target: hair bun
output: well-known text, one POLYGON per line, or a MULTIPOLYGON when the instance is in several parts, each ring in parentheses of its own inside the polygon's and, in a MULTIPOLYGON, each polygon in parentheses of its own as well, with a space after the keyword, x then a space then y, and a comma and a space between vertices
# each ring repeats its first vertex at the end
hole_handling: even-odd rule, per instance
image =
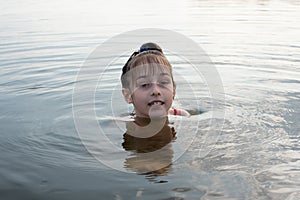
POLYGON ((156 50, 162 53, 163 53, 163 52, 159 45, 155 44, 156 43, 148 42, 150 43, 146 43, 141 46, 139 52, 147 51, 152 50, 156 50))

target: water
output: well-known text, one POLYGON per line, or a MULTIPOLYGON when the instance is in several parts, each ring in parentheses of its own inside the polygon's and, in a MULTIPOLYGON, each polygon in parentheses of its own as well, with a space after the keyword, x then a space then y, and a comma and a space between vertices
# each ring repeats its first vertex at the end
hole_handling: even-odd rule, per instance
MULTIPOLYGON (((0 80, 0 199, 289 199, 300 199, 300 139, 299 135, 300 103, 300 73, 299 62, 300 52, 299 1, 272 0, 268 1, 205 1, 187 0, 181 1, 147 2, 134 0, 129 2, 115 1, 21 1, 0 2, 1 13, 0 18, 0 63, 1 67, 0 80), (72 110, 72 96, 77 74, 84 61, 97 46, 116 34, 140 28, 162 28, 176 31, 190 38, 202 47, 216 67, 221 77, 225 93, 225 118, 223 128, 216 141, 206 134, 214 131, 214 125, 210 123, 212 102, 208 92, 200 86, 195 86, 195 91, 200 97, 200 111, 205 113, 188 119, 186 123, 195 124, 199 127, 190 146, 186 143, 191 141, 189 133, 195 131, 183 123, 177 123, 177 139, 173 142, 169 152, 174 161, 163 174, 141 174, 132 169, 120 166, 125 172, 117 171, 98 162, 83 145, 75 128, 72 110), (206 148, 209 153, 203 156, 198 154, 206 148), (183 149, 184 155, 177 157, 183 149)), ((105 96, 115 87, 115 96, 120 98, 119 89, 114 80, 119 77, 122 65, 131 51, 126 55, 120 57, 108 71, 110 80, 99 86, 96 95, 96 111, 100 125, 106 130, 107 136, 115 146, 122 150, 124 123, 110 120, 107 107, 110 97, 105 96)), ((182 106, 193 109, 193 96, 187 92, 189 87, 179 82, 178 95, 187 103, 182 106)), ((186 65, 171 55, 177 74, 188 74, 186 65)), ((134 155, 123 150, 127 156, 121 157, 124 161, 134 155)), ((110 154, 110 149, 104 149, 102 153, 110 154)), ((217 106, 223 107, 217 98, 217 106)), ((190 82, 198 77, 189 77, 190 82)), ((213 119, 221 123, 222 119, 213 119)))

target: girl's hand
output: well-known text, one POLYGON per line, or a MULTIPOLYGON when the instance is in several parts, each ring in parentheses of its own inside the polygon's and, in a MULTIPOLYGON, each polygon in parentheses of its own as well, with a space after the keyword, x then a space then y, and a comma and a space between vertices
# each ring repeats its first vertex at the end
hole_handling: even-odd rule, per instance
POLYGON ((186 116, 190 116, 190 113, 185 110, 181 109, 179 109, 171 108, 168 113, 170 114, 168 115, 173 115, 186 116))

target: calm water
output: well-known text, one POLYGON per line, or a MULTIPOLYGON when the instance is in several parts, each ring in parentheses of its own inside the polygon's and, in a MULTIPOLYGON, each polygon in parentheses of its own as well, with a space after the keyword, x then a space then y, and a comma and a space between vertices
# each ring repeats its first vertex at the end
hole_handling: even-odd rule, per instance
MULTIPOLYGON (((105 1, 53 1, 14 0, 0 3, 0 67, 0 199, 189 199, 285 199, 292 200, 300 198, 300 66, 300 28, 299 24, 300 12, 300 4, 298 0, 241 1, 194 0, 172 1, 105 1), (177 132, 177 137, 168 151, 169 156, 173 163, 160 173, 143 174, 127 163, 137 155, 122 150, 123 135, 126 123, 111 120, 111 109, 107 106, 112 100, 116 105, 122 104, 119 85, 116 81, 120 75, 122 65, 131 51, 124 55, 111 55, 118 58, 106 72, 109 76, 101 83, 96 92, 96 113, 99 123, 112 143, 124 153, 120 156, 124 161, 119 171, 106 166, 93 157, 83 145, 75 128, 72 109, 72 96, 77 74, 84 61, 99 44, 120 33, 141 28, 160 28, 172 30, 185 35, 203 48, 220 74, 225 92, 225 105, 216 98, 216 108, 225 106, 224 124, 221 133, 217 132, 211 122, 212 103, 210 95, 203 84, 192 84, 197 100, 189 91, 191 87, 178 79, 178 94, 182 100, 180 104, 188 109, 195 109, 195 102, 199 101, 199 109, 203 114, 191 116, 183 123, 175 118, 171 118, 177 132), (196 133, 192 126, 197 126, 196 133), (213 138, 206 133, 212 133, 213 138)), ((187 65, 175 56, 169 53, 170 60, 174 61, 175 75, 186 74, 190 83, 200 78, 191 73, 187 65)), ((124 113, 122 109, 115 109, 115 116, 121 117, 124 113)), ((111 149, 99 149, 105 154, 111 154, 111 149)), ((222 123, 224 119, 215 117, 214 122, 222 123)), ((97 148, 97 142, 90 137, 91 142, 97 148)))

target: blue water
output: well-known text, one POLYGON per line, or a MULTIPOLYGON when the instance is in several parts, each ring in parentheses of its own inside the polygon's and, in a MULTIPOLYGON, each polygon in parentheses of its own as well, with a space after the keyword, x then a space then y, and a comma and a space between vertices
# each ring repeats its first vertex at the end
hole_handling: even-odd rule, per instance
MULTIPOLYGON (((268 1, 208 1, 186 0, 176 2, 170 1, 108 1, 22 1, 0 2, 0 67, 0 199, 191 199, 299 199, 300 195, 300 66, 300 50, 299 1, 272 0, 268 1), (169 52, 168 56, 173 63, 178 86, 176 104, 202 114, 185 119, 169 118, 178 133, 167 154, 173 160, 163 173, 142 173, 125 165, 126 160, 139 156, 122 148, 125 123, 114 119, 121 118, 132 109, 122 102, 119 81, 122 66, 131 52, 131 48, 123 55, 110 55, 115 61, 100 81, 95 93, 95 113, 98 121, 110 141, 121 154, 114 154, 112 149, 97 146, 99 141, 90 135, 90 144, 103 155, 115 155, 121 162, 117 170, 100 162, 83 144, 74 120, 73 97, 79 71, 96 47, 118 34, 142 28, 156 28, 174 31, 191 39, 203 49, 217 70, 222 81, 224 99, 212 99, 207 87, 183 60, 169 52), (223 111, 224 116, 213 116, 213 110, 223 111), (222 124, 221 131, 215 129, 217 124, 222 124), (112 111, 113 105, 124 105, 112 111)), ((110 44, 116 49, 127 44, 110 44)), ((94 116, 83 116, 82 120, 90 120, 94 116)))

